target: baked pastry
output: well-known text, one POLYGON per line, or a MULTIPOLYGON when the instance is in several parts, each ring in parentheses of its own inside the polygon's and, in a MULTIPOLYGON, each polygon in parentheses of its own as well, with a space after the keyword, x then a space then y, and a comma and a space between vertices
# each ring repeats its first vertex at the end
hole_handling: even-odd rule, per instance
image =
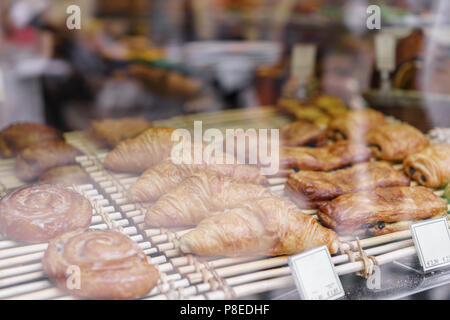
POLYGON ((428 139, 417 129, 407 124, 386 124, 370 130, 367 136, 367 141, 372 150, 372 153, 379 159, 391 161, 401 161, 410 154, 418 152, 429 145, 428 139))
POLYGON ((152 123, 144 118, 138 117, 133 118, 107 119, 100 121, 92 121, 92 130, 95 136, 100 140, 105 142, 108 146, 113 147, 115 146, 123 140, 136 137, 147 129, 152 127, 152 123))
POLYGON ((75 163, 75 159, 77 156, 82 154, 79 150, 62 140, 55 141, 50 141, 28 147, 18 154, 16 163, 15 172, 19 179, 26 181, 31 181, 39 177, 44 172, 52 168, 75 163))
POLYGON ((371 155, 371 150, 363 144, 358 144, 347 141, 338 141, 336 143, 322 147, 317 148, 307 147, 283 147, 280 151, 280 165, 283 167, 294 168, 298 168, 302 170, 312 170, 327 171, 347 166, 355 163, 364 162, 370 159, 371 155))
POLYGON ((265 185, 268 184, 266 177, 260 174, 259 169, 254 167, 245 165, 217 164, 208 164, 205 162, 201 164, 176 164, 170 159, 166 159, 145 171, 137 181, 130 186, 128 194, 128 198, 132 201, 152 201, 156 200, 166 193, 172 190, 188 177, 206 170, 229 178, 235 182, 259 184, 265 185))
POLYGON ((408 186, 411 182, 401 171, 397 171, 388 162, 369 162, 357 164, 349 168, 327 172, 307 171, 300 171, 289 175, 285 188, 285 192, 290 198, 293 201, 302 208, 315 208, 317 201, 329 200, 337 197, 343 194, 356 192, 363 190, 370 190, 379 187, 408 186))
POLYGON ((321 109, 331 116, 334 117, 345 113, 349 111, 343 101, 339 98, 337 97, 324 94, 320 94, 320 95, 314 98, 312 102, 313 104, 321 109))
POLYGON ((147 258, 141 248, 127 236, 117 231, 111 230, 104 230, 88 231, 79 230, 66 233, 55 239, 50 243, 46 251, 42 262, 44 271, 61 289, 67 291, 76 296, 93 299, 128 299, 141 297, 150 291, 156 284, 159 276, 156 268, 147 262, 147 258), (68 270, 72 266, 79 268, 79 282, 70 282, 68 270))
POLYGON ((15 123, 0 131, 0 157, 6 157, 4 158, 12 157, 25 148, 47 141, 63 139, 62 133, 55 129, 45 125, 37 123, 15 123))
POLYGON ((419 183, 430 188, 439 188, 444 186, 450 182, 450 144, 439 144, 430 146, 419 152, 410 155, 403 161, 403 168, 406 174, 419 183))
POLYGON ((338 116, 332 119, 328 125, 327 132, 329 138, 335 140, 344 140, 348 139, 363 143, 366 135, 370 130, 379 126, 386 122, 384 115, 381 113, 369 108, 368 109, 354 110, 338 116))
POLYGON ((104 161, 104 166, 108 169, 115 171, 120 171, 138 173, 142 172, 170 156, 171 149, 175 142, 171 140, 171 135, 175 129, 169 128, 155 127, 147 130, 135 138, 126 140, 120 143, 111 151, 107 155, 104 161))
POLYGON ((312 146, 310 147, 322 146, 326 144, 327 140, 326 132, 322 130, 314 124, 303 120, 298 120, 288 124, 280 128, 281 145, 286 146, 312 146))
POLYGON ((443 199, 433 193, 431 189, 419 186, 415 187, 399 187, 379 188, 369 191, 361 191, 342 195, 329 202, 319 204, 318 216, 321 222, 326 226, 334 229, 338 232, 344 234, 362 235, 366 234, 373 235, 380 235, 402 230, 407 229, 412 222, 423 219, 439 217, 447 214, 447 202, 443 199))
POLYGON ((207 256, 246 256, 253 255, 264 256, 289 255, 301 252, 322 245, 326 245, 331 253, 337 253, 339 245, 337 234, 331 230, 324 227, 312 216, 301 213, 294 203, 287 200, 274 197, 269 197, 242 203, 239 207, 205 219, 193 230, 182 236, 180 240, 180 249, 184 252, 207 256))
POLYGON ((186 179, 175 189, 171 192, 165 194, 146 212, 145 219, 145 223, 150 226, 182 226, 195 225, 205 218, 229 208, 232 208, 244 201, 270 196, 270 191, 262 186, 245 183, 237 183, 226 177, 217 175, 209 172, 201 172, 186 179))
POLYGON ((12 239, 20 241, 34 243, 45 242, 65 232, 81 228, 85 228, 89 226, 92 216, 92 208, 88 200, 78 193, 69 189, 63 187, 48 185, 33 185, 20 188, 10 192, 0 200, 0 230, 2 234, 12 239))
POLYGON ((70 186, 74 184, 77 185, 86 184, 90 182, 90 178, 82 168, 78 165, 67 165, 53 168, 43 173, 40 177, 38 181, 41 184, 49 184, 70 186))

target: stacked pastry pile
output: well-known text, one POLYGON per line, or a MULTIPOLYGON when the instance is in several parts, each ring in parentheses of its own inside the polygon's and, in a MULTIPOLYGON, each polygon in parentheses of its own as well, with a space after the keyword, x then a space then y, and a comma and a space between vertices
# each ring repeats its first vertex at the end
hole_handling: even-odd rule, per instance
MULTIPOLYGON (((68 185, 89 183, 89 178, 83 170, 75 163, 75 157, 83 153, 73 146, 67 143, 62 133, 51 127, 37 123, 15 123, 0 131, 0 158, 9 158, 16 157, 15 173, 18 178, 25 182, 35 182, 68 185)), ((102 121, 93 121, 91 131, 96 140, 101 144, 112 148, 121 141, 136 136, 152 126, 147 120, 140 118, 124 118, 122 119, 106 119, 102 121)))
MULTIPOLYGON (((301 212, 296 205, 288 200, 276 197, 266 187, 268 183, 257 167, 237 164, 218 164, 205 161, 195 164, 176 164, 170 156, 174 143, 171 139, 173 128, 150 128, 136 138, 127 140, 121 143, 105 156, 104 165, 109 170, 126 172, 143 173, 128 191, 128 200, 150 203, 145 215, 145 225, 161 227, 175 227, 196 226, 193 230, 182 236, 180 240, 181 251, 213 256, 268 255, 291 254, 321 245, 327 245, 332 253, 336 253, 338 249, 338 239, 335 232, 320 225, 316 219, 301 212)), ((283 137, 289 145, 308 144, 323 144, 326 135, 313 125, 303 123, 306 131, 300 123, 293 124, 305 133, 300 137, 292 134, 292 128, 283 128, 283 137)))
MULTIPOLYGON (((16 175, 24 181, 34 182, 39 178, 38 183, 10 191, 0 201, 0 234, 14 240, 25 243, 49 243, 42 262, 45 273, 61 288, 77 296, 96 299, 125 299, 143 296, 154 287, 159 277, 156 268, 147 262, 147 258, 142 249, 127 236, 117 231, 109 230, 104 231, 87 229, 92 219, 93 209, 88 199, 63 185, 82 184, 89 182, 89 177, 75 162, 75 157, 81 154, 79 150, 68 144, 60 132, 45 125, 30 123, 17 123, 0 131, 0 153, 3 158, 16 156, 16 175), (72 265, 80 269, 80 286, 67 285, 72 265)), ((94 122, 92 130, 98 140, 113 145, 127 138, 134 137, 152 125, 146 120, 128 118, 119 120, 108 119, 102 122, 94 122)))
POLYGON ((301 170, 289 175, 285 188, 286 194, 301 208, 317 208, 319 218, 322 224, 333 229, 342 234, 359 235, 363 234, 378 235, 405 229, 416 220, 438 217, 447 214, 447 202, 434 194, 432 188, 443 188, 450 180, 450 145, 444 144, 430 145, 428 139, 418 130, 407 124, 393 124, 387 123, 382 113, 369 109, 354 111, 350 111, 331 120, 326 131, 329 138, 335 142, 325 147, 315 148, 283 148, 281 157, 284 165, 301 170), (394 164, 402 164, 404 173, 394 169, 394 164), (423 186, 411 186, 408 176, 418 184, 423 186), (377 161, 367 162, 372 155, 377 161))
POLYGON ((17 177, 23 181, 32 182, 38 179, 43 183, 53 183, 66 181, 65 177, 69 177, 73 183, 84 183, 88 181, 88 177, 79 166, 75 165, 75 156, 82 154, 79 150, 66 143, 62 133, 55 129, 39 123, 15 123, 0 131, 0 158, 9 158, 16 157, 16 163, 15 172, 17 177))

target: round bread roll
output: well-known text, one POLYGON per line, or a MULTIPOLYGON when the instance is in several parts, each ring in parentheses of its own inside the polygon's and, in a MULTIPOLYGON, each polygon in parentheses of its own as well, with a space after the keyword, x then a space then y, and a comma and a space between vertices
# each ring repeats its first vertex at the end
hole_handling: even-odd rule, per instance
POLYGON ((82 168, 78 165, 68 165, 66 166, 62 166, 50 169, 41 175, 38 182, 41 184, 49 184, 70 186, 74 184, 79 185, 86 184, 90 182, 90 178, 82 168))
POLYGON ((92 215, 92 207, 89 201, 84 197, 78 193, 67 188, 49 185, 33 185, 20 188, 12 191, 5 195, 0 201, 0 232, 4 235, 12 239, 25 242, 36 243, 45 242, 59 235, 69 231, 88 227, 91 221, 92 215))
POLYGON ((147 262, 146 256, 141 248, 127 236, 117 231, 109 230, 84 231, 79 230, 67 233, 53 240, 49 245, 43 259, 43 267, 46 274, 56 283, 58 287, 80 297, 94 299, 128 299, 140 297, 149 292, 156 284, 159 276, 156 268, 147 262), (69 271, 74 269, 76 272, 69 271))

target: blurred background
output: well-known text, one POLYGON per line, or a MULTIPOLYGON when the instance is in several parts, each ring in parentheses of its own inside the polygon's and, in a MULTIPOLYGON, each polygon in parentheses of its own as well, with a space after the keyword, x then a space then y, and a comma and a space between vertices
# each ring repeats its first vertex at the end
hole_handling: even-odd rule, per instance
POLYGON ((277 105, 283 97, 303 98, 316 91, 339 97, 347 104, 363 103, 408 122, 425 131, 434 126, 450 126, 450 38, 449 33, 450 1, 402 0, 380 1, 346 0, 106 0, 1 0, 0 7, 0 127, 19 121, 44 122, 65 131, 85 129, 93 119, 109 117, 142 116, 152 120, 201 111, 256 106, 277 105), (292 76, 293 48, 297 45, 313 45, 315 55, 311 72, 303 79, 292 76), (367 27, 367 7, 372 4, 380 6, 381 28, 372 30, 367 27), (70 15, 66 9, 74 3, 80 8, 80 29, 69 29, 70 15), (298 83, 303 84, 303 93, 297 93, 298 83), (381 35, 388 37, 377 44, 376 38, 381 35))

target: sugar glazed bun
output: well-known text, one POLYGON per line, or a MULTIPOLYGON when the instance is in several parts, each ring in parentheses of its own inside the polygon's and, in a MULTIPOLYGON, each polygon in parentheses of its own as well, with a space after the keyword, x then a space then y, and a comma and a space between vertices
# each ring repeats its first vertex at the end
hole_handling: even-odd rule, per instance
POLYGON ((67 188, 49 185, 35 185, 23 187, 10 192, 3 197, 0 201, 0 232, 4 235, 14 240, 33 243, 45 242, 69 231, 88 227, 91 221, 92 215, 92 208, 90 202, 84 197, 78 193, 67 188))
POLYGON ((128 299, 141 297, 150 291, 156 284, 159 277, 157 269, 147 262, 146 256, 140 247, 127 236, 117 231, 109 230, 84 231, 80 230, 67 233, 53 240, 49 245, 43 259, 43 267, 46 274, 62 289, 67 291, 76 296, 93 299, 128 299), (69 270, 70 266, 79 268, 79 282, 71 282, 69 270))

